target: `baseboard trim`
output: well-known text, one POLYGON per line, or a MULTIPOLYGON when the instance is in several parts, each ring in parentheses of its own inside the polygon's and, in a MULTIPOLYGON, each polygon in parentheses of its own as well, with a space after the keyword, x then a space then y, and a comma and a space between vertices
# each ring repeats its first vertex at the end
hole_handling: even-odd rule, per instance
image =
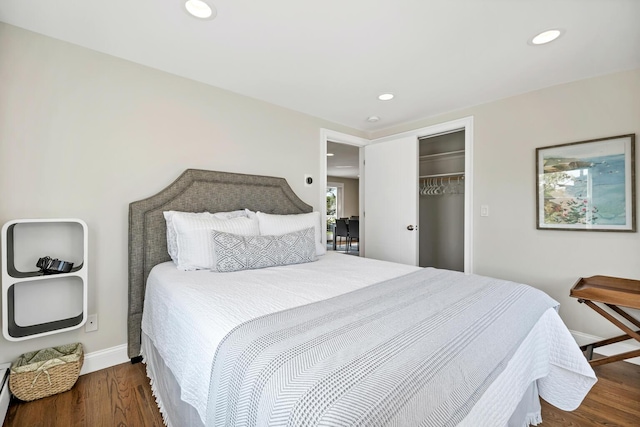
POLYGON ((82 368, 80 372, 80 376, 86 374, 127 362, 129 362, 127 351, 127 344, 117 346, 85 354, 82 368))
MULTIPOLYGON (((640 345, 638 345, 632 341, 625 342, 621 342, 612 344, 595 349, 594 352, 607 356, 615 355, 629 351, 640 349, 640 345)), ((580 346, 603 340, 604 338, 576 331, 570 330, 573 337, 580 346)), ((640 356, 635 358, 624 360, 627 362, 640 365, 640 356)))

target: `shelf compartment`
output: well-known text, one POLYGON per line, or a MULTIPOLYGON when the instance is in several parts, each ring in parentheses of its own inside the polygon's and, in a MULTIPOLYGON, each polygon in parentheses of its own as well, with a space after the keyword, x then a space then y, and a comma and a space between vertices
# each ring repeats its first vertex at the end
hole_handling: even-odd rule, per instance
POLYGON ((16 317, 20 317, 25 315, 25 313, 20 313, 22 307, 16 307, 16 299, 15 284, 7 290, 7 310, 8 318, 7 331, 12 340, 18 340, 31 338, 35 336, 40 336, 63 331, 74 329, 82 325, 86 319, 86 314, 84 310, 78 315, 66 318, 22 326, 17 323, 16 317))
POLYGON ((88 230, 85 221, 73 219, 22 219, 9 221, 2 227, 2 329, 4 337, 10 341, 19 341, 80 328, 86 321, 87 311, 88 230), (73 269, 67 273, 45 274, 37 270, 36 264, 39 258, 47 256, 74 263, 73 269))
POLYGON ((78 271, 82 268, 84 261, 84 246, 85 226, 73 220, 59 220, 55 222, 44 220, 33 220, 25 223, 19 220, 7 224, 4 234, 6 241, 6 251, 7 271, 10 277, 23 278, 38 276, 43 274, 36 268, 36 263, 40 257, 49 256, 74 263, 73 271, 78 271), (35 252, 36 248, 39 252, 35 252))

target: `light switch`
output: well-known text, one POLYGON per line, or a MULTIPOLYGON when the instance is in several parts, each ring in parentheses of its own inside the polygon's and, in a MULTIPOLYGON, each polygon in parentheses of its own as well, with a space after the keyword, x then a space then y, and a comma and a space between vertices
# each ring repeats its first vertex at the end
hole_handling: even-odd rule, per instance
POLYGON ((488 217, 489 215, 489 206, 487 205, 481 205, 481 210, 480 215, 483 217, 488 217))

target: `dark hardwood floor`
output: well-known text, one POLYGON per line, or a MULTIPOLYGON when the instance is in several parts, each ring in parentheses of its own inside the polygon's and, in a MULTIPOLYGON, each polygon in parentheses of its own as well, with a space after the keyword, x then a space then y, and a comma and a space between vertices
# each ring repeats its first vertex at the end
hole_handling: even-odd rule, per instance
MULTIPOLYGON (((139 427, 162 426, 163 422, 151 392, 144 365, 140 363, 131 365, 127 363, 82 376, 70 391, 31 402, 12 401, 3 427, 69 427, 73 426, 104 427, 139 427)), ((572 412, 561 411, 543 401, 543 427, 582 427, 603 426, 640 427, 640 366, 624 362, 617 362, 594 368, 599 380, 577 410, 572 412)))
POLYGON ((22 402, 12 399, 3 427, 9 427, 147 427, 164 425, 151 390, 145 371, 145 365, 141 363, 134 364, 126 363, 81 376, 70 391, 30 402, 22 402))

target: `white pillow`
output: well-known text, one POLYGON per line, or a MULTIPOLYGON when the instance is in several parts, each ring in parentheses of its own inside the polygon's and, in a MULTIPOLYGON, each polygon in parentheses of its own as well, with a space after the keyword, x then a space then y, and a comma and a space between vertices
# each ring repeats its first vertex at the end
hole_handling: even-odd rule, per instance
POLYGON ((257 219, 252 219, 245 217, 239 217, 228 219, 220 219, 213 216, 198 216, 175 214, 172 219, 175 230, 178 250, 177 267, 182 270, 211 269, 216 263, 211 236, 212 230, 241 235, 259 235, 259 227, 257 219))
POLYGON ((164 211, 163 213, 166 223, 167 249, 170 256, 174 263, 178 264, 178 247, 177 245, 175 228, 173 225, 173 215, 178 214, 192 216, 196 217, 201 216, 210 216, 221 219, 229 219, 242 216, 249 217, 249 211, 246 209, 227 212, 219 212, 212 214, 208 212, 202 212, 196 213, 192 212, 170 211, 164 211))
POLYGON ((321 217, 319 212, 314 212, 302 214, 279 215, 257 212, 256 215, 258 219, 260 231, 260 235, 281 235, 297 231, 304 230, 305 228, 314 227, 315 233, 316 254, 319 256, 326 254, 326 247, 322 244, 321 237, 321 217))

